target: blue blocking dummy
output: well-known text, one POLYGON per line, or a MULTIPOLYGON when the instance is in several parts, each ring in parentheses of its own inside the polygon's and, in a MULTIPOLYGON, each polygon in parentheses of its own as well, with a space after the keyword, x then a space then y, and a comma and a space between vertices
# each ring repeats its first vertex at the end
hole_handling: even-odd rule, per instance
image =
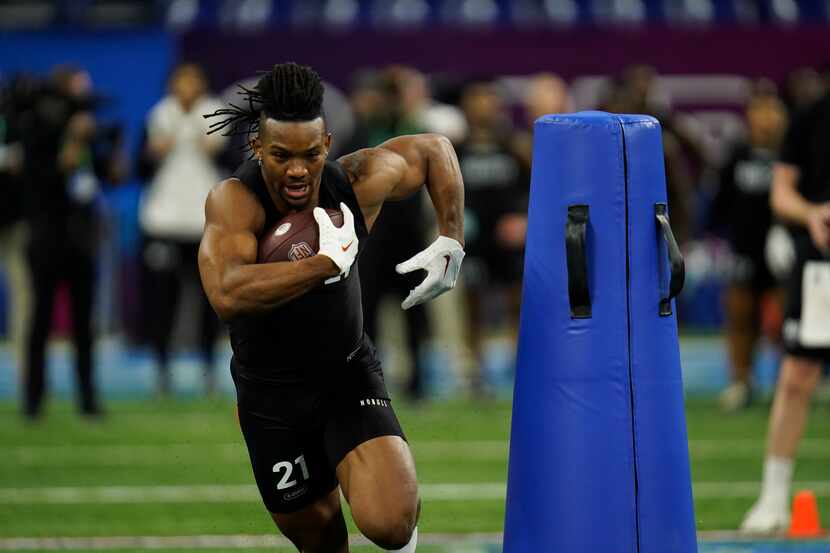
POLYGON ((504 545, 504 553, 690 553, 697 552, 676 322, 672 300, 683 286, 683 262, 669 225, 660 126, 654 118, 589 112, 542 117, 535 124, 531 196, 511 437, 504 545))

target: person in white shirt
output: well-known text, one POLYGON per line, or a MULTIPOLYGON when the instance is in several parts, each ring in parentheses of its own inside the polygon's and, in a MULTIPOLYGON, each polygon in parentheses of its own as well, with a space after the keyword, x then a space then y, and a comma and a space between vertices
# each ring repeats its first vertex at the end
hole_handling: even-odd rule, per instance
MULTIPOLYGON (((155 171, 141 199, 139 220, 144 239, 142 251, 143 270, 142 287, 145 332, 158 358, 159 376, 158 390, 163 396, 171 391, 171 378, 168 365, 170 341, 179 300, 188 280, 196 282, 197 252, 204 225, 204 203, 213 185, 222 178, 216 160, 226 145, 226 138, 216 134, 206 135, 210 125, 202 116, 223 106, 220 102, 208 95, 208 84, 203 70, 195 64, 181 64, 174 69, 169 80, 169 92, 150 111, 147 121, 147 139, 143 155, 152 161, 155 171)), ((206 391, 211 394, 216 384, 212 369, 214 341, 220 324, 198 285, 200 307, 199 336, 206 369, 206 391)))

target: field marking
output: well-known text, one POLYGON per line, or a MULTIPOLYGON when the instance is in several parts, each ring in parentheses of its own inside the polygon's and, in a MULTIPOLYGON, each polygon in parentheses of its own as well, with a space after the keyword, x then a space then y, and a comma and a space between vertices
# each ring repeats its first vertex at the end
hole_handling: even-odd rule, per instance
MULTIPOLYGON (((11 461, 16 463, 37 466, 64 465, 68 463, 86 463, 98 465, 170 464, 184 458, 202 459, 206 450, 211 451, 211 459, 215 461, 216 456, 224 460, 246 462, 248 457, 242 440, 236 442, 154 445, 106 445, 18 446, 4 447, 3 462, 11 461)), ((480 441, 426 441, 413 444, 413 450, 416 457, 431 458, 445 458, 449 455, 480 458, 506 458, 508 450, 508 442, 498 440, 482 440, 480 441)))
MULTIPOLYGON (((0 504, 129 504, 152 503, 188 503, 192 502, 213 503, 254 502, 260 500, 256 486, 243 484, 239 485, 182 485, 160 486, 105 486, 83 487, 0 488, 0 504)), ((422 499, 426 501, 479 501, 504 500, 506 496, 506 485, 502 482, 483 482, 479 483, 457 483, 421 484, 419 488, 422 499)), ((701 499, 756 497, 760 487, 758 481, 730 482, 703 481, 693 484, 694 497, 701 499)), ((793 484, 796 489, 804 488, 813 490, 818 496, 830 496, 830 481, 803 481, 793 484)))
MULTIPOLYGON (((163 549, 227 549, 293 547, 290 541, 280 535, 241 535, 149 536, 77 537, 16 538, 0 539, 0 550, 74 550, 163 549)), ((419 545, 469 545, 485 543, 502 543, 502 533, 478 533, 462 534, 440 533, 425 533, 418 536, 419 545)), ((348 537, 351 546, 372 545, 363 535, 353 534, 348 537)))
MULTIPOLYGON (((244 443, 234 442, 157 445, 115 445, 13 446, 4 447, 3 463, 11 462, 31 466, 49 466, 73 464, 86 464, 94 466, 166 465, 180 462, 182 458, 202 459, 206 450, 210 450, 212 462, 221 461, 243 463, 247 461, 244 443)), ((412 447, 416 459, 443 459, 456 455, 468 459, 492 460, 507 459, 508 442, 499 440, 479 440, 475 441, 429 441, 415 442, 412 447)), ((765 437, 755 439, 721 440, 693 440, 689 442, 691 456, 696 459, 718 459, 756 457, 764 453, 765 437)), ((799 458, 830 459, 830 439, 806 439, 799 446, 799 458)))
MULTIPOLYGON (((254 485, 183 485, 161 486, 111 486, 77 487, 9 488, 0 488, 0 504, 113 504, 206 502, 211 503, 244 502, 260 501, 259 493, 254 485)), ((505 491, 505 483, 469 483, 465 484, 420 484, 419 491, 422 499, 430 501, 474 500, 487 500, 504 499, 505 491)))
MULTIPOLYGON (((276 547, 293 547, 285 537, 273 534, 232 534, 228 535, 151 536, 72 537, 16 538, 0 538, 0 551, 53 550, 104 550, 137 549, 155 550, 162 549, 270 549, 276 547)), ((499 532, 458 534, 452 533, 424 533, 419 535, 419 544, 436 546, 457 545, 500 545, 503 540, 503 533, 499 532)), ((707 531, 698 532, 698 539, 702 542, 726 542, 749 545, 789 542, 786 538, 774 537, 760 539, 756 537, 743 535, 733 530, 707 531)), ((349 539, 351 546, 371 545, 366 538, 358 534, 350 534, 349 539)), ((809 543, 830 543, 827 539, 809 541, 809 543)))

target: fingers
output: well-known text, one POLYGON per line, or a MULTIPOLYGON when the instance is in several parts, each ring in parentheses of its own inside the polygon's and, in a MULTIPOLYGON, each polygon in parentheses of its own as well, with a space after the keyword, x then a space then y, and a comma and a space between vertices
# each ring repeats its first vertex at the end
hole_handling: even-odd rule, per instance
POLYGON ((419 269, 423 269, 422 257, 420 254, 416 254, 416 255, 405 261, 401 263, 396 266, 396 272, 399 274, 405 274, 419 269))
POLYGON ((408 309, 413 306, 421 303, 423 294, 431 284, 428 277, 423 282, 410 291, 410 292, 401 305, 404 310, 408 309))
POLYGON ((330 218, 323 208, 315 207, 313 211, 313 215, 318 224, 321 228, 324 227, 327 229, 335 228, 330 218))
POLYGON ((401 304, 402 308, 406 310, 414 306, 422 304, 437 297, 449 289, 436 283, 436 284, 432 289, 428 290, 421 294, 417 294, 415 290, 412 290, 405 300, 401 304))
POLYGON ((407 310, 412 307, 421 303, 417 295, 415 290, 413 289, 401 304, 402 309, 407 310))
POLYGON ((354 217, 351 211, 345 203, 341 202, 340 204, 340 208, 343 213, 344 217, 344 228, 354 228, 354 217))
POLYGON ((423 282, 413 289, 401 305, 405 310, 416 305, 426 302, 435 297, 444 291, 439 281, 433 276, 428 275, 423 282))

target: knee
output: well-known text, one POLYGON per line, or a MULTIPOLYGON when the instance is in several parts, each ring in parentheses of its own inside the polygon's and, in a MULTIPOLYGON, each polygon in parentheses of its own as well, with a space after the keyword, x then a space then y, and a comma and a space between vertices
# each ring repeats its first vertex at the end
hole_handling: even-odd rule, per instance
POLYGON ((342 550, 348 544, 348 537, 342 513, 339 509, 334 509, 330 505, 321 502, 305 509, 298 516, 271 514, 282 533, 301 551, 309 553, 336 551, 342 550))
POLYGON ((810 359, 794 358, 788 358, 783 365, 778 384, 778 392, 790 398, 809 398, 817 386, 821 372, 821 364, 810 359))
POLYGON ((384 507, 373 509, 371 513, 359 513, 352 511, 355 522, 362 533, 370 540, 378 546, 387 550, 401 549, 409 543, 417 523, 420 502, 418 502, 388 508, 384 507))
POLYGON ((732 288, 727 292, 725 301, 727 318, 731 329, 738 332, 753 332, 756 328, 756 310, 755 301, 749 292, 741 289, 732 288))

